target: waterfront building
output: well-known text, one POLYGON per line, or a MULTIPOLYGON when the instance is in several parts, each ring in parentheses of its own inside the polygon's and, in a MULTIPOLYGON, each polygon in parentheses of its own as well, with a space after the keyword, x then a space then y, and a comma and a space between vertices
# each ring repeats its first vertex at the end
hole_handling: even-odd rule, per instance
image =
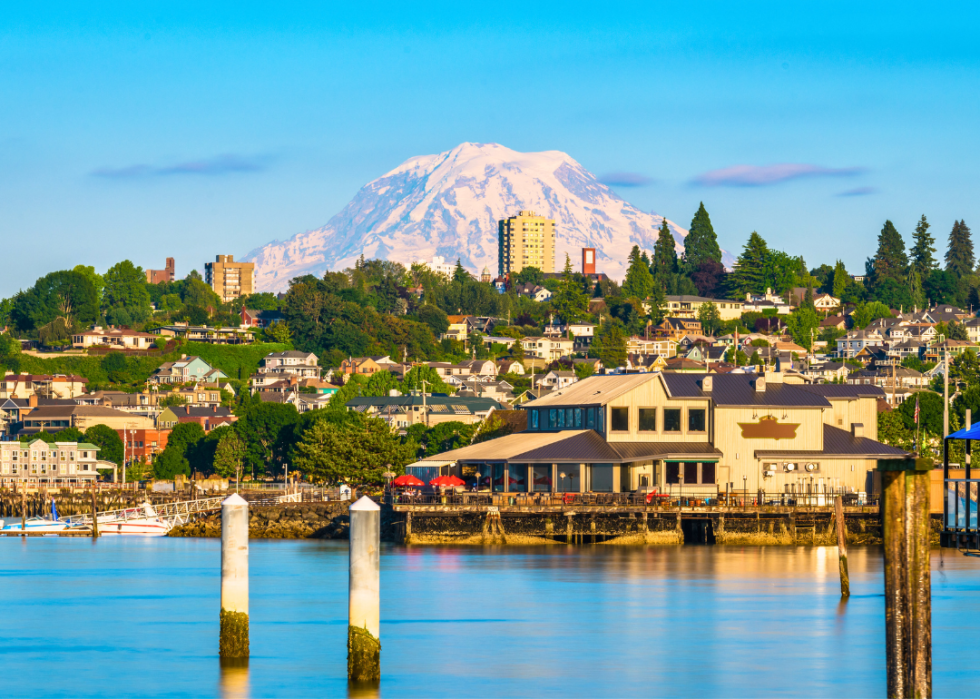
POLYGON ((877 442, 877 401, 885 395, 877 386, 808 384, 796 376, 771 371, 764 374, 647 373, 590 377, 521 405, 528 412, 527 431, 429 457, 412 466, 425 469, 436 463, 466 478, 477 472, 491 476, 495 492, 658 492, 713 498, 737 492, 753 496, 765 490, 767 501, 832 488, 865 493, 878 459, 907 458, 905 451, 877 442))
POLYGON ((53 487, 67 487, 94 482, 98 476, 97 468, 113 468, 114 464, 98 461, 98 447, 88 443, 64 442, 48 443, 37 439, 30 442, 0 442, 0 483, 5 487, 11 487, 16 483, 20 488, 53 487))
POLYGON ((234 262, 234 255, 217 255, 215 262, 205 263, 205 281, 215 292, 220 298, 222 303, 227 303, 241 297, 248 296, 254 293, 255 264, 251 262, 234 262))
POLYGON ((526 210, 515 216, 498 221, 498 273, 503 276, 519 272, 526 267, 535 267, 546 273, 555 273, 555 221, 538 215, 534 211, 526 210))

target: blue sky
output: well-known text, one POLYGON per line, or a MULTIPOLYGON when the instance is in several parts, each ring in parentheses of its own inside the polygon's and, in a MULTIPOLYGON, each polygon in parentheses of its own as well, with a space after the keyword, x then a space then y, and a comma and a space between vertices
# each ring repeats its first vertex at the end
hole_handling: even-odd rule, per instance
POLYGON ((918 216, 928 215, 942 251, 954 219, 980 226, 977 184, 980 44, 973 35, 980 12, 976 4, 824 3, 801 9, 798 3, 612 3, 372 4, 64 3, 6 3, 0 20, 0 233, 7 262, 0 280, 0 296, 10 295, 50 270, 88 263, 102 270, 122 258, 156 269, 172 254, 180 277, 219 253, 244 254, 260 244, 323 225, 366 183, 412 156, 448 150, 463 141, 497 142, 520 151, 564 150, 633 203, 686 225, 704 200, 723 246, 736 253, 755 229, 774 247, 803 255, 810 266, 842 258, 853 273, 861 270, 885 218, 893 220, 908 242, 918 216))

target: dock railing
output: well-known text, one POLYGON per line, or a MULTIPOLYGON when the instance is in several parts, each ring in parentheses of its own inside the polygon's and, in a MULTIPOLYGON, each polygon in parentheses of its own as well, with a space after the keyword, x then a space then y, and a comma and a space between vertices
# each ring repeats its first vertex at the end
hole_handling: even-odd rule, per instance
POLYGON ((965 552, 980 553, 980 529, 978 529, 978 507, 980 507, 980 478, 949 478, 945 480, 946 492, 942 538, 942 545, 963 550, 965 552))

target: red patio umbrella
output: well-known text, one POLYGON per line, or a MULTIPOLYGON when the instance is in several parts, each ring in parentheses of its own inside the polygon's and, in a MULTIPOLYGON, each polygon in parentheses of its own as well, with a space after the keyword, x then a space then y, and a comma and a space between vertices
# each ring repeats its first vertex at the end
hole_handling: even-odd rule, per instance
POLYGON ((421 487, 425 485, 423 481, 413 475, 405 474, 407 475, 402 475, 396 478, 392 481, 392 485, 398 487, 421 487))
POLYGON ((464 486, 466 482, 453 475, 449 475, 445 476, 439 476, 433 479, 429 483, 430 486, 441 487, 449 487, 464 486))

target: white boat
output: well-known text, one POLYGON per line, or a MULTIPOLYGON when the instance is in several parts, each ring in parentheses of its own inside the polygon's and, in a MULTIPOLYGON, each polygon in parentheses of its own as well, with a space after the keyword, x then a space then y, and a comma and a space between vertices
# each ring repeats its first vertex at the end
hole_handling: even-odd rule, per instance
MULTIPOLYGON (((164 536, 169 532, 170 526, 166 521, 158 517, 150 502, 145 502, 142 506, 103 514, 98 517, 99 535, 164 536)), ((82 526, 90 529, 90 523, 82 526)))
POLYGON ((40 517, 27 518, 25 522, 18 520, 12 523, 4 525, 0 531, 7 532, 50 533, 65 531, 68 525, 64 522, 40 517))

